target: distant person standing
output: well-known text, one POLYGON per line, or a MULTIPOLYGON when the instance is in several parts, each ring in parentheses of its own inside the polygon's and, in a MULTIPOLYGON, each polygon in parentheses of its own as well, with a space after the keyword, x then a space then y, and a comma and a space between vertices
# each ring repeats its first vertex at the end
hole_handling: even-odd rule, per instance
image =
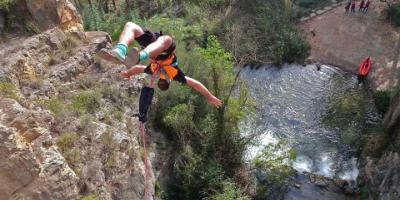
POLYGON ((351 5, 351 0, 348 0, 346 5, 345 8, 345 13, 348 13, 351 5))
POLYGON ((355 13, 356 2, 353 0, 351 3, 351 13, 355 13))
POLYGON ((359 12, 363 12, 364 7, 365 3, 365 0, 362 0, 359 7, 359 12))
POLYGON ((370 5, 370 1, 368 0, 365 5, 363 11, 365 13, 367 13, 368 10, 370 5))

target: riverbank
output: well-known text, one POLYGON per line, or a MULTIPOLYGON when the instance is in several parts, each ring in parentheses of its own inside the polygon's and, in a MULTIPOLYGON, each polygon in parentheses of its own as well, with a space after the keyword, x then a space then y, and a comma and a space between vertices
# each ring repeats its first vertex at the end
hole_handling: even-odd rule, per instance
POLYGON ((395 28, 384 20, 384 9, 386 4, 382 2, 376 2, 374 1, 369 11, 365 14, 358 12, 351 14, 345 14, 343 5, 335 8, 323 14, 303 22, 300 25, 307 39, 311 46, 311 52, 308 61, 312 63, 317 62, 332 65, 353 73, 357 73, 359 64, 366 57, 371 56, 373 62, 373 66, 369 78, 372 90, 385 90, 394 88, 399 83, 400 65, 399 61, 400 45, 400 30, 395 28))

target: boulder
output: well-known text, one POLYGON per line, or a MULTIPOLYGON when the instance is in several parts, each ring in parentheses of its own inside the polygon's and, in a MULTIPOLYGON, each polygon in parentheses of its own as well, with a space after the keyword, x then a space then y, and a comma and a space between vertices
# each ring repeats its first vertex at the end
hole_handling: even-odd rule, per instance
POLYGON ((81 18, 78 12, 71 2, 67 0, 26 0, 26 5, 32 17, 39 26, 40 30, 46 30, 52 28, 56 26, 60 26, 64 31, 83 31, 83 23, 81 18))

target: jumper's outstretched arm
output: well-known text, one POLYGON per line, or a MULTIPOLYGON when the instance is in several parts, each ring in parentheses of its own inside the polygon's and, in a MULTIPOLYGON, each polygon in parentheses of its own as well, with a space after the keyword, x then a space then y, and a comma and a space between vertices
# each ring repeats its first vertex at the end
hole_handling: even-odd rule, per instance
POLYGON ((131 77, 138 74, 143 73, 146 68, 146 66, 144 65, 136 65, 130 68, 130 69, 126 71, 122 71, 120 75, 124 78, 126 78, 130 80, 131 80, 131 77))
MULTIPOLYGON (((209 103, 213 106, 217 108, 218 108, 222 105, 222 101, 216 97, 200 82, 194 79, 187 76, 185 76, 188 85, 201 94, 206 97, 209 103)), ((133 76, 140 73, 144 73, 146 66, 142 65, 136 65, 126 71, 121 72, 121 76, 130 80, 132 76, 133 76)))
POLYGON ((218 108, 222 105, 222 101, 216 97, 200 82, 194 79, 187 76, 185 76, 187 83, 190 86, 198 92, 207 98, 208 102, 215 107, 218 108))

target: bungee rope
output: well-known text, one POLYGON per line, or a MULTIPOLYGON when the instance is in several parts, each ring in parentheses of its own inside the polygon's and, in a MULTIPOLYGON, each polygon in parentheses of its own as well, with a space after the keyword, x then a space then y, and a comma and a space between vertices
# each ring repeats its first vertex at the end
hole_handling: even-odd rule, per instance
MULTIPOLYGON (((144 179, 145 183, 144 190, 144 194, 143 199, 146 200, 151 200, 151 195, 149 189, 149 180, 150 176, 149 171, 149 163, 146 146, 145 131, 145 122, 139 120, 140 122, 140 129, 143 146, 144 152, 143 158, 144 164, 144 179)), ((156 61, 152 61, 152 62, 157 64, 157 66, 152 75, 151 78, 149 87, 153 89, 154 87, 154 82, 156 78, 161 67, 161 65, 156 61)))

